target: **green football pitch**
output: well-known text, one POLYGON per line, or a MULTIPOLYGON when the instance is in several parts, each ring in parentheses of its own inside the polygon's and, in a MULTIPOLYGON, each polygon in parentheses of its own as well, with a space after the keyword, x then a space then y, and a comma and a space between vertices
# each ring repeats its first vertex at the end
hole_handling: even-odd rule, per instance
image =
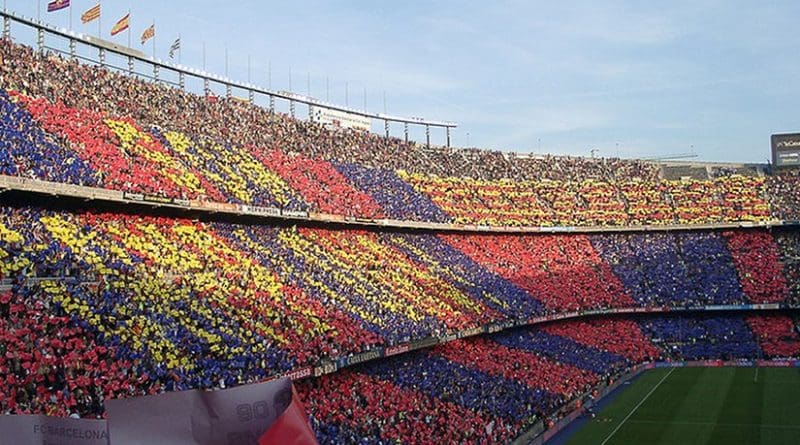
POLYGON ((633 444, 716 444, 722 445, 789 444, 800 444, 800 370, 791 368, 672 368, 647 371, 625 389, 570 438, 568 445, 591 444, 610 445, 633 444))

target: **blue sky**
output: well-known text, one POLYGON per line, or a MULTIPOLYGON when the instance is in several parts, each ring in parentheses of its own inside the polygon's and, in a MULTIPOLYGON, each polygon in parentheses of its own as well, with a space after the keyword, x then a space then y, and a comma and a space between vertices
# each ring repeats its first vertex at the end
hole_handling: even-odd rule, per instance
MULTIPOLYGON (((800 130, 800 36, 796 20, 800 19, 800 1, 682 1, 660 2, 624 1, 403 1, 197 1, 103 0, 103 34, 106 39, 115 19, 132 10, 134 48, 143 29, 155 19, 157 30, 157 57, 165 59, 169 45, 180 32, 183 44, 182 64, 201 68, 203 41, 206 47, 207 70, 222 74, 227 45, 230 78, 247 81, 249 54, 251 82, 266 86, 271 80, 272 89, 289 90, 290 67, 293 91, 306 95, 310 76, 310 95, 344 105, 346 83, 350 107, 363 108, 365 90, 368 110, 384 112, 384 90, 388 113, 456 121, 460 127, 453 132, 453 145, 543 153, 586 155, 595 147, 601 156, 649 157, 694 151, 702 160, 763 162, 769 157, 769 135, 800 130)), ((72 0, 74 29, 96 34, 97 24, 81 25, 78 16, 96 0, 72 0)), ((6 0, 8 9, 35 17, 36 0, 6 0)), ((41 14, 48 23, 67 27, 69 13, 41 14)), ((433 132, 433 143, 444 143, 443 132, 433 132)), ((425 133, 416 130, 412 136, 421 141, 425 133)), ((400 126, 391 128, 394 134, 401 135, 400 126)), ((120 36, 115 39, 124 44, 128 37, 120 36)))

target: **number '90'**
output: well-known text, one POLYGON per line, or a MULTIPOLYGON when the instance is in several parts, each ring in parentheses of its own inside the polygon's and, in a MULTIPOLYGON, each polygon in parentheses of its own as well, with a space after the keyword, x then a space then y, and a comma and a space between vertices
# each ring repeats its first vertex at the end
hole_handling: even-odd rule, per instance
POLYGON ((236 406, 236 411, 238 419, 243 422, 250 421, 256 419, 264 419, 269 417, 269 404, 265 401, 261 401, 251 404, 241 404, 236 406))

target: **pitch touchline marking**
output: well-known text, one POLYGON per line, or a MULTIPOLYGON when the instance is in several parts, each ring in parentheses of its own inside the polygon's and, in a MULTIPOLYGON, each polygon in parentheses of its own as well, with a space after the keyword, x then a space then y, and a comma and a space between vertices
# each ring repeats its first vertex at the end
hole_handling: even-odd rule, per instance
POLYGON ((676 368, 671 368, 669 372, 653 387, 650 391, 631 411, 622 421, 610 434, 600 445, 605 445, 622 426, 635 412, 650 396, 671 374, 676 368))
POLYGON ((713 422, 698 422, 688 421, 658 420, 631 420, 630 423, 659 424, 668 424, 687 425, 714 426, 718 425, 723 426, 755 426, 770 429, 781 429, 800 430, 800 426, 794 425, 781 425, 769 424, 747 423, 735 423, 713 422))

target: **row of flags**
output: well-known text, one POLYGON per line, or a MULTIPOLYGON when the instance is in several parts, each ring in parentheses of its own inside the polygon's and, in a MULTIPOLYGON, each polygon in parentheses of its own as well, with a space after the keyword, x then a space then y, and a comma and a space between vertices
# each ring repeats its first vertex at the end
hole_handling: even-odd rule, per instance
MULTIPOLYGON (((101 14, 101 4, 99 3, 82 13, 81 18, 82 23, 86 24, 99 19, 101 14)), ((130 25, 130 13, 128 13, 118 20, 112 28, 110 33, 112 37, 127 30, 129 31, 130 25)), ((70 7, 70 0, 53 0, 48 3, 47 8, 47 12, 55 12, 70 7)), ((156 33, 155 24, 152 24, 141 33, 140 40, 142 45, 155 37, 156 33)), ((179 36, 170 47, 169 57, 174 58, 175 53, 181 48, 181 42, 179 36)))

